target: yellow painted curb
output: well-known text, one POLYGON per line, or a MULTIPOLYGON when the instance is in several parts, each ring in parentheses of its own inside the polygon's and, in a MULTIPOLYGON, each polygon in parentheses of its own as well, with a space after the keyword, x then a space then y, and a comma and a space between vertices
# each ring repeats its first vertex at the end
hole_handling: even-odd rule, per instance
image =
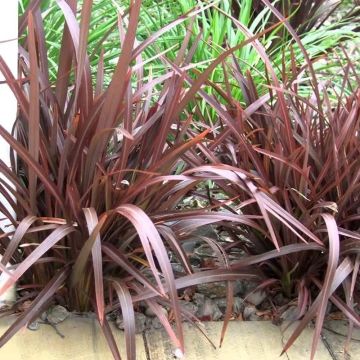
MULTIPOLYGON (((56 326, 57 330, 65 337, 63 338, 49 325, 41 324, 39 330, 31 331, 25 328, 15 335, 0 351, 0 360, 63 360, 67 359, 82 360, 114 360, 95 317, 72 316, 56 326)), ((223 322, 205 322, 203 329, 218 348, 214 349, 200 332, 188 323, 184 323, 185 351, 184 360, 274 360, 279 358, 284 343, 294 328, 294 324, 284 332, 285 323, 280 328, 267 321, 230 321, 222 348, 218 347, 223 322)), ((346 330, 346 326, 340 322, 333 322, 329 325, 334 328, 330 331, 324 329, 325 341, 320 341, 315 360, 330 360, 359 359, 360 354, 359 329, 354 332, 355 340, 351 345, 349 354, 344 354, 342 348, 345 336, 340 334, 346 330)), ((136 335, 137 360, 174 360, 173 347, 165 330, 148 330, 144 335, 136 335)), ((286 354, 281 357, 287 360, 309 360, 313 331, 313 327, 307 327, 286 354)), ((112 326, 113 333, 121 353, 122 359, 126 359, 125 342, 124 333, 112 326)), ((16 318, 8 316, 0 319, 0 334, 1 336, 16 318)))
MULTIPOLYGON (((63 338, 49 325, 41 324, 38 330, 32 331, 25 328, 18 333, 6 344, 0 350, 0 360, 63 360, 67 359, 80 360, 113 360, 113 358, 100 328, 95 318, 76 316, 72 316, 56 326, 58 331, 65 336, 63 338)), ((112 326, 114 336, 118 345, 122 358, 126 360, 125 342, 124 333, 112 326)), ((146 360, 146 355, 142 335, 136 335, 137 360, 146 360)), ((0 334, 4 333, 14 320, 14 317, 6 317, 0 319, 0 334)))

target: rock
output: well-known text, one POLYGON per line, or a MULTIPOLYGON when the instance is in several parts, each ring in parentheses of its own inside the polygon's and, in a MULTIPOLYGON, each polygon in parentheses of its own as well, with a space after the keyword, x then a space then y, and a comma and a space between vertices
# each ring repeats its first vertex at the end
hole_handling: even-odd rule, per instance
MULTIPOLYGON (((157 287, 157 283, 152 270, 150 267, 146 267, 141 270, 142 275, 153 285, 157 287)), ((155 260, 155 265, 157 261, 158 260, 155 260)))
POLYGON ((201 293, 195 293, 193 296, 193 302, 198 305, 200 305, 204 303, 205 301, 205 295, 201 293))
POLYGON ((249 321, 260 321, 262 320, 261 317, 254 313, 255 314, 251 314, 248 320, 249 321))
POLYGON ((192 253, 197 246, 198 246, 199 242, 199 241, 194 239, 190 239, 188 240, 182 241, 181 245, 183 249, 186 253, 192 253))
POLYGON ((244 296, 248 294, 257 288, 258 284, 258 283, 251 281, 247 280, 243 280, 241 281, 242 285, 242 293, 240 295, 244 296))
POLYGON ((198 310, 195 315, 201 320, 208 321, 216 321, 220 319, 223 315, 223 314, 216 303, 213 299, 206 298, 204 303, 200 304, 198 310))
POLYGON ((145 312, 144 312, 147 317, 151 317, 151 318, 156 316, 155 314, 150 307, 146 307, 145 312))
POLYGON ((259 316, 257 315, 256 314, 257 310, 255 306, 249 304, 245 306, 243 312, 243 316, 244 320, 252 321, 256 321, 261 320, 259 316))
MULTIPOLYGON (((156 317, 156 315, 152 310, 150 307, 146 307, 145 311, 145 315, 149 317, 156 317)), ((167 316, 167 309, 163 307, 161 307, 162 310, 165 315, 167 316)))
POLYGON ((225 310, 226 312, 227 300, 226 298, 220 298, 218 299, 214 299, 215 302, 219 308, 224 314, 225 310))
POLYGON ((233 311, 237 314, 240 314, 242 311, 245 305, 244 300, 242 298, 238 297, 234 297, 233 311))
POLYGON ((258 307, 257 305, 258 310, 265 311, 269 310, 269 309, 273 308, 273 304, 270 302, 268 298, 266 298, 258 307))
POLYGON ((223 242, 224 244, 224 240, 220 241, 217 231, 210 225, 204 225, 206 226, 201 226, 194 230, 190 233, 185 234, 185 239, 183 239, 181 244, 186 253, 199 256, 201 259, 211 257, 216 257, 216 253, 208 243, 203 240, 203 238, 206 238, 214 240, 218 243, 223 242))
POLYGON ((234 284, 234 296, 238 295, 243 297, 245 295, 247 287, 248 281, 244 280, 246 281, 240 280, 236 280, 234 284))
POLYGON ((117 320, 116 319, 118 315, 118 310, 114 311, 113 311, 107 314, 106 315, 106 320, 113 322, 117 320))
MULTIPOLYGON (((236 261, 247 256, 246 252, 240 249, 234 248, 233 250, 232 248, 228 254, 228 259, 231 261, 229 262, 236 261)), ((223 246, 226 246, 226 244, 225 242, 223 246)))
POLYGON ((278 306, 282 306, 287 304, 290 300, 283 295, 282 293, 279 293, 275 295, 272 300, 275 305, 278 306))
POLYGON ((329 301, 328 301, 325 314, 328 315, 331 313, 332 309, 332 303, 329 301))
POLYGON ((189 256, 189 262, 192 267, 199 268, 201 265, 201 258, 194 254, 193 254, 189 256))
POLYGON ((66 308, 60 305, 56 305, 48 310, 47 314, 47 318, 48 322, 54 325, 58 324, 64 321, 69 315, 70 314, 66 308))
MULTIPOLYGON (((243 311, 245 304, 243 299, 239 297, 234 297, 233 307, 233 311, 235 314, 239 314, 243 311)), ((227 304, 227 300, 226 298, 222 298, 220 299, 216 299, 215 301, 222 313, 225 313, 227 304)))
MULTIPOLYGON (((218 282, 199 284, 197 287, 199 293, 201 293, 210 298, 217 298, 215 299, 227 297, 226 296, 227 292, 227 285, 225 281, 223 282, 218 282)), ((244 285, 243 281, 239 280, 236 280, 234 284, 234 296, 238 295, 242 295, 244 292, 244 285)))
POLYGON ((154 329, 161 329, 163 326, 159 319, 156 317, 154 317, 151 322, 151 327, 154 329))
POLYGON ((218 235, 221 241, 225 243, 233 243, 234 241, 233 237, 230 235, 228 231, 223 231, 225 230, 221 231, 218 235))
MULTIPOLYGON (((137 312, 135 312, 135 333, 137 334, 141 333, 147 329, 147 319, 145 315, 141 313, 137 312)), ((120 330, 124 330, 124 323, 123 316, 121 315, 119 315, 116 320, 116 325, 120 330)))
POLYGON ((248 294, 245 298, 246 301, 256 306, 260 305, 265 299, 267 296, 266 292, 262 290, 257 290, 259 291, 252 292, 248 294))
POLYGON ((280 319, 286 321, 293 321, 297 320, 299 313, 298 308, 295 306, 290 306, 281 314, 280 319))
POLYGON ((153 318, 151 317, 146 317, 145 325, 146 329, 151 329, 152 325, 153 318))
POLYGON ((183 266, 179 263, 171 263, 171 266, 174 273, 180 273, 184 274, 185 272, 185 270, 183 266))
POLYGON ((216 240, 218 240, 218 237, 217 233, 211 225, 204 225, 199 227, 190 234, 193 236, 201 236, 210 238, 216 240))
POLYGON ((195 247, 194 253, 200 257, 212 257, 216 256, 214 250, 207 244, 203 244, 196 248, 195 247))
POLYGON ((224 282, 214 282, 212 283, 207 283, 199 284, 197 287, 197 291, 202 294, 203 294, 207 297, 212 298, 222 298, 226 296, 226 283, 224 282))
POLYGON ((32 322, 29 324, 28 324, 27 328, 32 331, 35 331, 39 329, 40 325, 38 321, 34 321, 32 322))
POLYGON ((195 315, 199 308, 199 306, 193 302, 189 302, 184 300, 179 300, 179 304, 181 308, 189 312, 193 315, 195 315))
POLYGON ((40 315, 40 319, 43 321, 46 321, 47 319, 48 314, 47 311, 45 311, 40 315))

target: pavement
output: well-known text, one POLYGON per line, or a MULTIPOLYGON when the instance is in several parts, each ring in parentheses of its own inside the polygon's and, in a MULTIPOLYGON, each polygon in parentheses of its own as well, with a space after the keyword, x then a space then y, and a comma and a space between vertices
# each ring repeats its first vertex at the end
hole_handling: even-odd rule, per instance
MULTIPOLYGON (((0 360, 63 360, 67 359, 82 360, 109 360, 113 359, 103 335, 97 323, 95 318, 74 316, 57 325, 57 332, 51 325, 41 324, 38 330, 34 331, 23 329, 0 349, 0 360)), ((222 324, 221 322, 205 322, 203 329, 216 347, 216 350, 197 329, 187 323, 184 324, 185 342, 185 360, 268 360, 279 359, 282 347, 292 330, 295 324, 287 328, 286 324, 276 326, 266 321, 231 321, 229 325, 222 347, 218 348, 222 324)), ((347 326, 345 321, 331 321, 326 323, 322 335, 315 358, 317 360, 360 360, 360 329, 355 328, 348 353, 344 353, 344 344, 347 334, 347 326)), ((166 333, 161 330, 151 330, 136 336, 137 360, 174 360, 173 348, 166 333)), ((313 328, 308 326, 294 344, 281 358, 287 360, 304 360, 309 359, 313 332, 313 328)), ((113 333, 120 350, 122 358, 126 358, 124 333, 113 327, 113 333)), ((15 318, 11 317, 0 318, 0 334, 3 334, 15 318)))

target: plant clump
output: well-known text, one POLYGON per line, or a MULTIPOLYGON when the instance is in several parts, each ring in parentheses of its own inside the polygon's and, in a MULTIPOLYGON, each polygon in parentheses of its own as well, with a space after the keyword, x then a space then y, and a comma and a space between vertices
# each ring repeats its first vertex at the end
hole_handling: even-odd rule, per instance
MULTIPOLYGON (((62 37, 57 51, 49 49, 46 26, 38 0, 27 2, 20 20, 19 75, 16 79, 0 57, 0 70, 18 100, 18 114, 11 134, 0 124, 0 135, 11 147, 11 168, 0 160, 0 171, 7 181, 0 180, 0 191, 11 207, 0 204, 0 209, 11 226, 0 231, 1 273, 9 262, 15 267, 0 288, 0 296, 18 282, 19 297, 14 308, 21 314, 0 339, 1 347, 21 328, 29 324, 48 309, 95 313, 115 359, 121 359, 108 322, 115 313, 118 326, 125 330, 127 359, 136 359, 135 333, 146 328, 146 318, 138 309, 144 307, 168 333, 176 349, 184 353, 183 319, 198 325, 198 317, 223 319, 222 342, 230 319, 238 318, 255 319, 265 307, 288 305, 289 312, 282 317, 300 321, 284 347, 284 353, 310 321, 316 321, 311 356, 313 360, 329 302, 349 320, 349 333, 360 324, 358 304, 360 300, 359 268, 360 170, 360 73, 349 49, 332 43, 319 52, 303 42, 305 34, 321 30, 329 15, 314 19, 321 2, 315 1, 310 9, 293 1, 286 11, 267 2, 202 2, 147 35, 141 24, 141 12, 146 10, 146 1, 131 0, 128 8, 117 8, 115 27, 109 26, 91 50, 95 4, 91 1, 57 1, 62 37), (176 46, 165 52, 160 46, 174 30, 183 33, 176 46), (213 28, 226 23, 226 34, 215 44, 215 33, 207 27, 211 23, 213 28), (222 296, 203 295, 200 288, 210 282, 222 296), (109 38, 116 51, 116 65, 108 61, 109 38), (200 48, 205 46, 207 58, 199 63, 200 48), (235 3, 248 4, 247 12, 241 13, 235 3), (331 52, 326 73, 321 62, 331 52), (301 19, 308 15, 315 21, 302 24, 301 19), (254 66, 245 66, 242 61, 247 58, 254 62, 254 66), (259 26, 250 25, 255 18, 259 26)), ((357 37, 356 28, 342 28, 339 22, 337 30, 341 39, 357 37)), ((357 7, 344 16, 345 22, 357 15, 357 7)))

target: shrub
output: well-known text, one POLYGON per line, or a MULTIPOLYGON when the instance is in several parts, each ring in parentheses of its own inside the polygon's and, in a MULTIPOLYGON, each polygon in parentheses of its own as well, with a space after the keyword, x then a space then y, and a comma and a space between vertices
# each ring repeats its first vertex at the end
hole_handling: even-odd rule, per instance
MULTIPOLYGON (((59 53, 59 63, 55 82, 49 72, 45 34, 38 1, 31 2, 23 20, 24 39, 19 54, 20 79, 13 78, 2 58, 0 68, 19 103, 19 112, 12 135, 0 126, 0 134, 11 146, 11 169, 0 161, 0 169, 12 186, 1 180, 0 191, 8 200, 16 217, 1 204, 0 209, 16 229, 1 233, 2 266, 12 262, 16 267, 10 278, 0 289, 1 294, 17 281, 31 291, 31 307, 23 313, 0 339, 1 346, 43 310, 55 296, 75 311, 95 311, 114 357, 120 356, 105 315, 120 306, 124 319, 128 359, 135 359, 134 304, 144 300, 159 318, 175 345, 183 351, 182 318, 195 319, 179 306, 178 290, 204 282, 227 281, 228 301, 222 339, 231 314, 234 280, 246 278, 298 298, 302 319, 285 348, 293 342, 305 324, 317 315, 312 357, 315 351, 328 300, 336 304, 355 325, 360 323, 353 307, 359 262, 356 222, 358 218, 359 93, 355 91, 343 105, 343 90, 335 106, 318 82, 309 57, 298 38, 293 34, 308 63, 306 68, 300 67, 294 54, 290 49, 290 68, 284 67, 281 82, 258 39, 277 28, 278 24, 271 25, 253 36, 230 16, 234 27, 243 30, 246 40, 221 52, 203 72, 192 70, 190 36, 185 36, 174 60, 157 51, 155 43, 162 34, 202 13, 205 8, 195 8, 138 43, 136 37, 141 1, 131 1, 129 10, 119 16, 120 55, 108 85, 104 83, 104 56, 100 56, 94 82, 87 49, 92 1, 83 2, 80 25, 75 18, 75 2, 58 1, 66 21, 59 53), (208 224, 226 227, 235 241, 226 249, 210 241, 218 250, 219 260, 212 269, 193 270, 181 242, 198 227, 208 224), (265 64, 270 77, 265 95, 258 96, 250 73, 243 74, 234 52, 251 44, 265 64), (202 197, 205 182, 221 191, 226 201, 214 200, 208 187, 208 206, 185 210, 181 202, 190 193, 202 197), (187 272, 175 278, 168 255, 169 249, 182 264, 187 272), (164 64, 162 73, 153 74, 144 55, 148 51, 155 53, 152 61, 164 64), (249 256, 231 263, 227 254, 231 247, 241 247, 249 256), (246 108, 229 92, 235 81, 242 90, 246 108), (211 75, 218 66, 223 66, 224 87, 212 81, 211 75), (174 312, 175 328, 160 310, 164 303, 174 312), (304 85, 313 88, 313 95, 308 100, 298 94, 304 85), (308 70, 312 81, 301 79, 308 70), (334 292, 343 283, 344 293, 334 292)), ((355 66, 349 61, 344 67, 344 85, 353 89, 353 83, 346 84, 355 66)), ((280 22, 292 31, 291 26, 277 13, 280 22)))
POLYGON ((304 68, 297 67, 293 57, 293 75, 284 83, 276 85, 268 84, 269 94, 261 97, 255 91, 251 76, 243 77, 237 64, 231 68, 245 94, 248 108, 244 109, 235 100, 231 98, 231 112, 227 114, 227 121, 235 125, 231 132, 229 127, 223 127, 220 121, 213 125, 219 129, 209 149, 216 153, 219 160, 229 166, 239 172, 248 174, 258 181, 258 188, 262 188, 262 193, 253 197, 261 199, 265 191, 270 197, 262 204, 259 200, 255 202, 248 194, 227 183, 218 183, 232 201, 232 208, 242 215, 258 215, 262 218, 256 221, 263 232, 243 227, 230 230, 234 242, 226 249, 241 248, 248 256, 231 264, 231 268, 239 269, 258 264, 264 275, 262 288, 269 288, 276 293, 280 291, 289 298, 297 298, 298 308, 298 319, 302 319, 285 346, 284 351, 290 346, 307 323, 316 317, 316 328, 312 352, 313 357, 329 300, 350 319, 350 334, 353 322, 359 324, 359 316, 353 309, 359 301, 359 204, 359 150, 360 102, 359 81, 354 89, 349 78, 360 80, 356 74, 350 75, 349 71, 356 69, 350 60, 343 68, 343 85, 339 92, 332 87, 331 77, 325 86, 320 86, 314 72, 311 84, 314 93, 308 99, 299 95, 304 68), (296 218, 317 238, 305 238, 291 228, 289 215, 296 218), (349 97, 344 96, 346 85, 353 89, 353 95, 349 97), (283 210, 279 213, 273 210, 274 205, 280 205, 283 210), (329 99, 329 93, 336 94, 336 101, 329 99), (322 245, 318 248, 313 248, 315 243, 322 245), (336 288, 341 285, 342 289, 335 293, 336 288))

